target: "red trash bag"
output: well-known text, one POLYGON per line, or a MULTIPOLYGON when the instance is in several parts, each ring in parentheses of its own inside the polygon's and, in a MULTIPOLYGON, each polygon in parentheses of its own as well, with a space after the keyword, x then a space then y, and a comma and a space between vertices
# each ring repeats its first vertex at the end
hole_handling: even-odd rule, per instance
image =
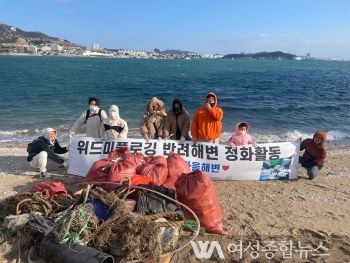
POLYGON ((150 178, 148 176, 142 175, 133 175, 130 179, 130 185, 133 186, 144 185, 148 185, 150 182, 150 178))
POLYGON ((52 197, 56 197, 62 194, 67 194, 67 191, 64 184, 61 182, 40 182, 33 186, 30 190, 30 192, 40 192, 44 195, 52 197))
POLYGON ((126 156, 131 155, 131 153, 128 147, 122 147, 117 149, 116 149, 109 152, 107 159, 110 160, 116 160, 118 158, 122 158, 123 160, 126 156))
POLYGON ((91 167, 89 171, 86 176, 85 180, 88 182, 106 182, 108 177, 108 175, 110 168, 113 163, 110 161, 106 159, 102 159, 95 162, 94 163, 91 167))
POLYGON ((136 168, 140 165, 143 158, 143 156, 137 155, 136 156, 132 155, 129 155, 123 159, 113 163, 109 170, 107 181, 110 182, 118 182, 122 180, 124 178, 130 178, 134 175, 136 174, 136 168))
MULTIPOLYGON (((202 226, 205 227, 208 232, 218 234, 225 234, 225 233, 222 221, 221 211, 219 203, 217 199, 216 192, 213 184, 209 176, 205 173, 199 170, 197 170, 187 174, 183 174, 179 177, 175 183, 176 191, 178 200, 192 209, 197 216, 202 226)), ((185 218, 193 219, 192 214, 185 210, 185 218)))
POLYGON ((166 180, 168 175, 167 162, 165 158, 161 156, 156 156, 151 158, 147 164, 146 164, 140 169, 139 174, 148 176, 150 179, 150 184, 158 186, 160 186, 164 184, 166 180))
POLYGON ((163 186, 171 189, 175 190, 175 183, 178 177, 183 173, 190 173, 191 169, 187 162, 185 161, 181 155, 171 152, 167 158, 168 176, 166 181, 163 186))
MULTIPOLYGON (((141 161, 141 163, 136 169, 136 174, 141 174, 141 170, 145 167, 145 165, 149 163, 149 162, 152 158, 152 156, 146 156, 142 155, 143 157, 141 161)), ((135 153, 138 154, 143 154, 141 153, 135 153)))

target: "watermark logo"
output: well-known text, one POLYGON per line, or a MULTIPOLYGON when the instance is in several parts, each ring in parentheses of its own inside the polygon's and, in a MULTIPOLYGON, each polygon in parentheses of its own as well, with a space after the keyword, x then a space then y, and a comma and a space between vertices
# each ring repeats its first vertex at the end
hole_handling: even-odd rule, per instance
POLYGON ((202 241, 194 242, 196 241, 191 241, 190 243, 195 254, 196 258, 201 259, 210 259, 215 248, 220 258, 221 259, 225 259, 222 249, 219 242, 217 241, 202 241), (199 246, 199 250, 198 248, 197 244, 197 242, 199 246), (208 247, 209 243, 210 245, 208 249, 208 247))

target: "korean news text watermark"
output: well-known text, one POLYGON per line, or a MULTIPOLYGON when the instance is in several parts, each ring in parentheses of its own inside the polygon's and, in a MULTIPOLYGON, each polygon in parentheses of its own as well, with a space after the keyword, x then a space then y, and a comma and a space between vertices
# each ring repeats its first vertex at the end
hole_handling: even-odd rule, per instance
POLYGON ((252 260, 260 258, 273 259, 278 254, 279 259, 300 259, 304 260, 313 257, 329 257, 328 248, 320 241, 316 247, 301 241, 285 240, 275 241, 277 240, 262 240, 248 241, 238 240, 238 241, 227 244, 229 245, 222 246, 219 241, 191 241, 191 246, 197 259, 210 259, 215 251, 220 259, 227 259, 225 258, 234 256, 242 259, 249 256, 252 260))

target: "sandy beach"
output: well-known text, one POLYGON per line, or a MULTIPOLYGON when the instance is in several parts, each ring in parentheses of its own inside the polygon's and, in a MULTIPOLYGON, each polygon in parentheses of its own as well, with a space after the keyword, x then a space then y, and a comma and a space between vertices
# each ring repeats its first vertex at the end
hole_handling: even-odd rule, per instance
MULTIPOLYGON (((218 240, 222 246, 225 259, 220 258, 216 253, 209 259, 196 259, 192 247, 188 246, 181 252, 173 256, 172 262, 330 262, 350 262, 350 147, 340 146, 334 146, 328 149, 329 155, 323 168, 317 178, 313 180, 309 180, 304 169, 300 167, 298 179, 286 181, 215 181, 214 183, 222 211, 223 222, 227 235, 204 234, 196 240, 218 240), (308 246, 310 251, 305 259, 306 253, 298 252, 296 247, 292 259, 280 258, 267 259, 265 252, 261 252, 259 258, 255 261, 248 250, 239 255, 238 250, 231 254, 226 250, 229 244, 238 244, 239 242, 256 244, 256 240, 275 240, 276 244, 285 241, 299 242, 299 249, 308 246)), ((15 143, 0 143, 0 200, 12 195, 26 191, 40 180, 35 171, 31 168, 26 160, 26 145, 15 143)), ((65 182, 68 186, 84 180, 80 177, 67 175, 65 168, 58 168, 50 171, 53 176, 52 180, 65 182)), ((16 262, 4 259, 0 251, 0 262, 16 262)))

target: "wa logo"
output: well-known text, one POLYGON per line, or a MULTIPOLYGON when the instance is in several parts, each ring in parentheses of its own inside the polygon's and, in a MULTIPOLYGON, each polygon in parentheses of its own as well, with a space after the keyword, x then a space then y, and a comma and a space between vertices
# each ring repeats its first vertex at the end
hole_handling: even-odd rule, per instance
POLYGON ((195 241, 190 241, 191 245, 195 254, 196 258, 201 259, 210 259, 215 248, 220 258, 221 259, 225 259, 222 249, 218 241, 198 241, 199 249, 195 241), (209 245, 210 242, 210 247, 209 245), (199 250, 200 248, 200 252, 199 250))

